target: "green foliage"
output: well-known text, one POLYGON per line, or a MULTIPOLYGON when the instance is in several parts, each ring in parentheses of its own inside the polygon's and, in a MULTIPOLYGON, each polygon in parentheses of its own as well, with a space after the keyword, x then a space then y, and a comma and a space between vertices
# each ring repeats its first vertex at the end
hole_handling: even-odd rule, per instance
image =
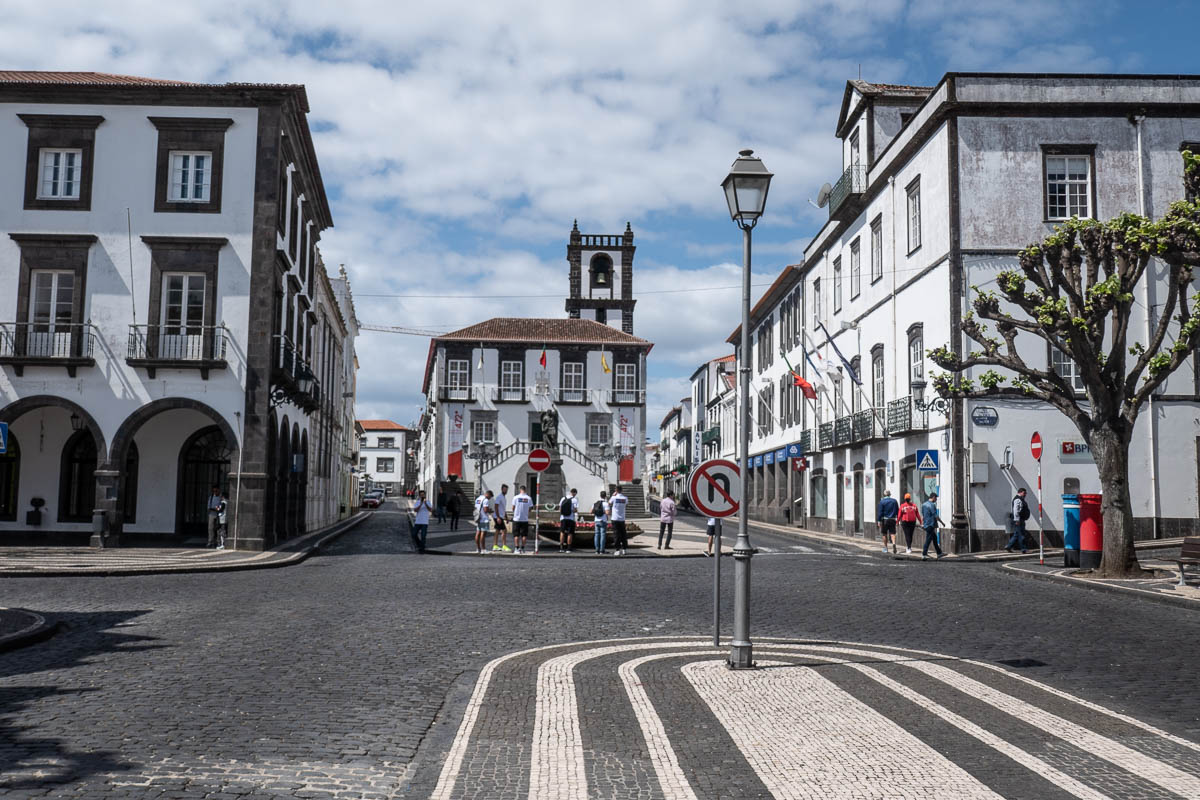
POLYGON ((1200 155, 1196 155, 1190 150, 1183 150, 1181 154, 1184 164, 1184 170, 1186 175, 1191 175, 1200 173, 1200 155))
POLYGON ((1004 376, 994 370, 987 370, 980 378, 980 383, 985 389, 994 390, 1007 380, 1004 376))

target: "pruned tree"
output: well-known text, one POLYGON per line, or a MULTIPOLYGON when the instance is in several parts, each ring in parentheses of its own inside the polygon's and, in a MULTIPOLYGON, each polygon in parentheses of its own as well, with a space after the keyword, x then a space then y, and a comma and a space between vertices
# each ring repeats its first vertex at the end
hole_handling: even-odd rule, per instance
MULTIPOLYGON (((1157 221, 1126 212, 1107 222, 1071 218, 1041 242, 1019 252, 1019 269, 1004 271, 997 276, 998 293, 973 287, 972 311, 965 315, 961 331, 980 348, 960 357, 945 346, 928 352, 933 361, 948 372, 934 376, 933 386, 943 397, 999 397, 1034 398, 1053 405, 1073 421, 1097 463, 1103 496, 1104 550, 1099 574, 1118 578, 1142 573, 1133 546, 1134 525, 1129 482, 1129 448, 1136 421, 1152 393, 1200 346, 1200 317, 1195 316, 1200 294, 1193 294, 1193 271, 1200 262, 1200 203, 1192 199, 1174 202, 1166 215, 1157 221), (1032 367, 1018 351, 1018 340, 1036 337, 1071 358, 1084 389, 1083 396, 1051 367, 1032 367), (1162 280, 1149 326, 1131 324, 1136 288, 1141 280, 1162 280), (988 367, 974 379, 962 377, 963 370, 988 367), (1161 262, 1164 277, 1154 278, 1154 260, 1161 262)), ((1200 196, 1200 157, 1184 151, 1184 175, 1188 198, 1200 196)))

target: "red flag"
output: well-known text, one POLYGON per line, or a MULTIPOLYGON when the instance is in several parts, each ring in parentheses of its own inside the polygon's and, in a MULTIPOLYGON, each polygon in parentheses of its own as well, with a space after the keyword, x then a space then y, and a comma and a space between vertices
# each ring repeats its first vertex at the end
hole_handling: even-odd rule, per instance
POLYGON ((794 386, 801 387, 803 396, 808 399, 816 399, 817 395, 813 386, 801 376, 793 372, 794 386))
POLYGON ((544 345, 539 359, 539 363, 542 368, 545 368, 547 364, 547 358, 545 346, 544 345))

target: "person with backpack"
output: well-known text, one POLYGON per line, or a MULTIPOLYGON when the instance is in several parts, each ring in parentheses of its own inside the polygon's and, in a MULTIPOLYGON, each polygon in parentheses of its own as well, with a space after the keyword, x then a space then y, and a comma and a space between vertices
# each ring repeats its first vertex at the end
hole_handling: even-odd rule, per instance
POLYGON ((619 483, 610 499, 611 513, 611 522, 613 527, 615 543, 614 556, 625 556, 627 544, 626 513, 627 498, 622 494, 619 483))
POLYGON ((889 539, 890 539, 893 554, 896 549, 896 526, 899 510, 899 504, 891 495, 890 490, 885 490, 877 510, 877 517, 884 553, 888 552, 889 539))
POLYGON ((1027 553, 1026 538, 1026 523, 1032 513, 1026 499, 1027 488, 1021 487, 1012 501, 1010 512, 1012 523, 1012 534, 1005 548, 1005 552, 1012 552, 1014 548, 1020 548, 1022 554, 1027 553))
POLYGON ((943 558, 944 554, 941 550, 938 541, 937 528, 939 524, 944 525, 944 523, 940 518, 936 504, 938 496, 936 492, 931 492, 929 497, 922 505, 920 513, 921 522, 926 534, 926 537, 922 552, 922 560, 927 560, 929 545, 933 544, 937 559, 943 558))
POLYGON ((560 552, 571 552, 572 538, 575 532, 578 508, 577 490, 572 488, 569 494, 561 499, 559 504, 560 516, 560 552))
POLYGON ((218 542, 215 549, 224 551, 227 529, 228 493, 223 491, 221 495, 221 500, 218 511, 218 524, 217 528, 218 536, 218 542))
POLYGON ((673 524, 677 515, 677 508, 673 491, 668 491, 665 496, 660 502, 660 526, 657 550, 663 549, 663 538, 665 532, 666 540, 666 549, 671 549, 670 544, 673 532, 673 524))
POLYGON ((917 506, 912 501, 911 494, 905 493, 904 498, 898 509, 898 518, 906 543, 906 554, 912 554, 912 541, 915 527, 921 520, 921 516, 917 506))
POLYGON ((594 526, 594 546, 596 554, 604 554, 610 508, 606 492, 602 491, 600 495, 600 499, 595 502, 592 509, 594 526))

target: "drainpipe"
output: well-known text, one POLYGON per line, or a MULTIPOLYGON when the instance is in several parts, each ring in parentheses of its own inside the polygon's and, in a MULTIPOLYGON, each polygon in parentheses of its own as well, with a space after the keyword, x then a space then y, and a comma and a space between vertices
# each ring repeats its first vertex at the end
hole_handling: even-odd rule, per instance
MULTIPOLYGON (((1150 480, 1153 539, 1160 539, 1159 520, 1160 514, 1158 480, 1157 424, 1153 391, 1148 399, 1149 426, 1148 430, 1150 457, 1150 480)), ((1145 119, 1144 114, 1130 118, 1136 133, 1138 207, 1140 216, 1147 216, 1145 197, 1145 180, 1142 135, 1142 124, 1145 119)), ((1151 342, 1152 329, 1149 276, 1144 274, 1142 284, 1142 301, 1145 311, 1145 321, 1146 341, 1151 342)))
POLYGON ((895 184, 895 176, 891 175, 888 180, 892 218, 891 239, 891 262, 893 266, 891 280, 891 316, 893 351, 892 361, 893 365, 893 397, 898 399, 898 373, 900 362, 898 355, 897 336, 897 293, 896 244, 895 184))

